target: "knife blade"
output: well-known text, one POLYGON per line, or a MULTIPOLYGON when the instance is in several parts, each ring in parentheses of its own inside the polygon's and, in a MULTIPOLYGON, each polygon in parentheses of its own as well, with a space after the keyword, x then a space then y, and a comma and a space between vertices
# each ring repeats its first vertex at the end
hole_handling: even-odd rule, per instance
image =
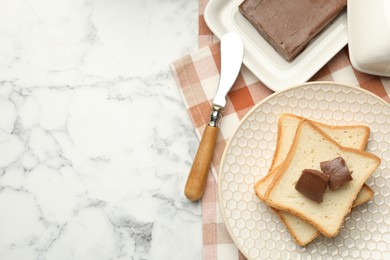
POLYGON ((194 201, 201 199, 204 191, 207 178, 210 167, 218 134, 218 128, 219 122, 222 116, 223 110, 226 104, 226 96, 236 80, 240 70, 242 62, 244 49, 242 41, 239 35, 233 32, 228 32, 221 39, 221 69, 220 78, 216 94, 213 100, 212 109, 210 116, 210 121, 206 127, 201 140, 185 186, 185 195, 189 200, 194 201))

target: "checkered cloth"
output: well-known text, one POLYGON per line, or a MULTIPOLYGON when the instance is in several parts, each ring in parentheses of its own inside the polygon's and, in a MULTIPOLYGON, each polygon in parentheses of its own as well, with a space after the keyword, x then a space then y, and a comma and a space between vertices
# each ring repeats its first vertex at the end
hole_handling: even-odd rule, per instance
MULTIPOLYGON (((221 123, 210 174, 208 178, 205 192, 202 199, 203 227, 203 253, 204 259, 245 259, 234 244, 225 227, 217 201, 217 186, 216 181, 219 164, 227 141, 237 127, 240 120, 252 107, 273 92, 258 80, 247 68, 243 66, 237 80, 228 95, 226 105, 221 123)), ((210 107, 218 85, 220 72, 220 46, 218 40, 209 29, 204 21, 203 12, 208 0, 200 0, 199 17, 199 45, 200 49, 179 59, 172 64, 172 71, 195 128, 197 134, 200 139, 206 126, 210 119, 210 107)), ((345 47, 317 73, 309 81, 334 81, 359 86, 374 93, 390 103, 390 78, 383 78, 358 72, 350 64, 347 46, 345 47)))

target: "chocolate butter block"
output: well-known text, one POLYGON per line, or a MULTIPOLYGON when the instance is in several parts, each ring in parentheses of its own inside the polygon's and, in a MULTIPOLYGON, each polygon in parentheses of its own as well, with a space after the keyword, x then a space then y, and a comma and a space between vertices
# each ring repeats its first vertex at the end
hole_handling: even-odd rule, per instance
POLYGON ((325 161, 320 163, 320 167, 323 173, 329 175, 329 186, 331 190, 333 190, 337 189, 342 186, 346 183, 353 180, 351 173, 344 159, 340 157, 338 157, 334 159, 329 161, 325 161))
POLYGON ((256 29, 286 60, 290 61, 300 53, 312 39, 342 11, 347 6, 347 0, 246 0, 239 6, 239 10, 256 29))
POLYGON ((304 169, 302 173, 295 186, 295 189, 308 198, 315 201, 319 203, 322 202, 324 195, 328 185, 329 176, 319 171, 311 169, 304 169))

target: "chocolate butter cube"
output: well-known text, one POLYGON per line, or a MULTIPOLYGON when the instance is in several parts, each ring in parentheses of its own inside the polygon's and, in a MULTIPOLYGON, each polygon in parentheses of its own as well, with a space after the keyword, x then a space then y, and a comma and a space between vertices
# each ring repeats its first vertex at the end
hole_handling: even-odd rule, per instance
POLYGON ((337 189, 353 179, 350 171, 346 164, 345 160, 340 157, 338 157, 334 159, 329 161, 321 162, 320 165, 321 169, 325 174, 329 175, 329 186, 331 190, 333 190, 337 189))
POLYGON ((302 173, 296 184, 295 189, 308 198, 319 203, 323 201, 323 196, 327 188, 328 184, 329 176, 319 171, 311 169, 304 169, 302 173))

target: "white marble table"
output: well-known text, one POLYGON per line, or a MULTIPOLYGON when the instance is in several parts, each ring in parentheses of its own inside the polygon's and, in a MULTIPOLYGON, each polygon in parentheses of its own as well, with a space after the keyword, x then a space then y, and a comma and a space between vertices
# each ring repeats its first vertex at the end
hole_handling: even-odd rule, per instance
POLYGON ((183 188, 198 142, 192 125, 170 71, 169 64, 180 56, 197 49, 198 1, 178 0, 54 0, 0 0, 0 259, 202 259, 201 220, 201 205, 189 203, 183 195, 183 188))

